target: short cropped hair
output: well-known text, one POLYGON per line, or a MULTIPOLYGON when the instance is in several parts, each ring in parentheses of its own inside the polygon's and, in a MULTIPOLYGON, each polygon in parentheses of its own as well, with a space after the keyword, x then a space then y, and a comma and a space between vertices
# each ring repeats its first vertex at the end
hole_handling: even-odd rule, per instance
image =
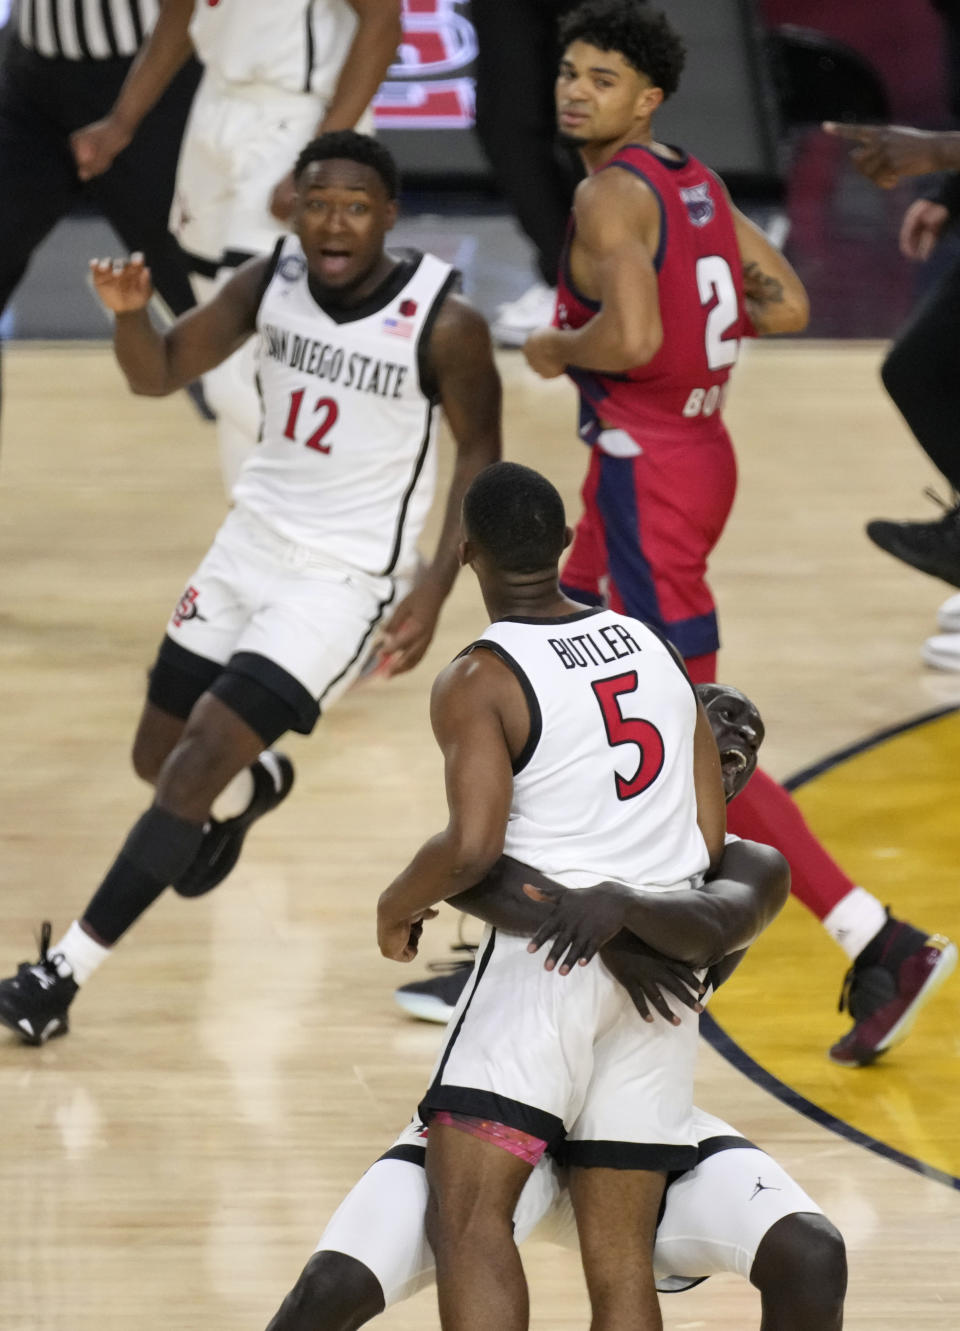
POLYGON ((470 486, 463 501, 463 515, 467 538, 487 553, 501 571, 513 573, 532 573, 557 565, 565 545, 566 521, 563 502, 558 491, 543 475, 528 467, 512 462, 497 462, 482 469, 470 486))
POLYGON ((649 9, 644 0, 586 0, 563 16, 559 24, 559 35, 562 49, 577 41, 582 41, 600 50, 617 52, 636 70, 650 78, 653 85, 663 91, 665 99, 677 90, 686 55, 685 43, 671 26, 663 13, 649 9))
POLYGON ((341 130, 321 135, 307 144, 299 155, 294 167, 294 179, 298 183, 307 166, 314 162, 332 159, 346 159, 370 166, 380 177, 391 200, 397 199, 400 186, 400 176, 395 160, 387 148, 383 144, 371 137, 352 130, 341 130))

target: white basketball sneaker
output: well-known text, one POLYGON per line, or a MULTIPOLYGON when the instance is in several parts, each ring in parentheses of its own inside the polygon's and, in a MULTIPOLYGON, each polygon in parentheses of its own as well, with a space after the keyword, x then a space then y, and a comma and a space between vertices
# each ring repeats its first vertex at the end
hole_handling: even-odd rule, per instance
POLYGON ((922 658, 925 664, 938 670, 960 672, 960 632, 951 632, 932 636, 925 641, 921 653, 922 658))
POLYGON ((498 344, 505 347, 520 348, 533 331, 552 322, 556 297, 556 289, 538 281, 514 301, 501 305, 492 326, 492 333, 498 344))
POLYGON ((948 598, 939 608, 937 616, 938 626, 942 633, 946 634, 955 633, 960 633, 960 592, 948 598))

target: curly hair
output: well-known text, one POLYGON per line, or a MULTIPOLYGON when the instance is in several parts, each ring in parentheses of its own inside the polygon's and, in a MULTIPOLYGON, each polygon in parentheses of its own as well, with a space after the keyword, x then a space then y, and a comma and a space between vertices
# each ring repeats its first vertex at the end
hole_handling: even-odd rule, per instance
POLYGON ((371 167, 380 177, 391 200, 396 199, 399 193, 400 179, 398 168, 392 155, 381 143, 369 136, 350 130, 343 130, 324 134, 310 141, 300 153, 294 167, 294 178, 297 183, 310 163, 332 159, 347 159, 371 167))
POLYGON ((556 566, 564 549, 566 526, 564 507, 560 494, 546 478, 531 468, 512 462, 498 462, 485 467, 473 480, 463 500, 463 519, 468 538, 484 550, 501 571, 515 573, 532 573, 556 566))
POLYGON ((686 57, 686 46, 661 12, 650 10, 644 0, 585 0, 561 19, 559 26, 560 45, 565 48, 576 41, 582 41, 600 50, 617 52, 636 70, 650 78, 654 86, 662 89, 665 99, 677 90, 686 57))

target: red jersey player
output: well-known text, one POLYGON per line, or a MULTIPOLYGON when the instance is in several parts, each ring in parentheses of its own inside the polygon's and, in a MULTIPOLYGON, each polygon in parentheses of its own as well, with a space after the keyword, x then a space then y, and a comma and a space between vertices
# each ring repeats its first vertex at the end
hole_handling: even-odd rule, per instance
MULTIPOLYGON (((683 654, 693 680, 713 680, 719 643, 714 602, 705 580, 707 557, 722 531, 735 491, 736 470, 732 447, 721 417, 724 386, 744 335, 801 331, 807 320, 807 297, 790 265, 753 224, 733 207, 719 178, 688 154, 655 141, 650 119, 677 86, 684 61, 684 45, 665 20, 640 0, 588 0, 562 19, 557 102, 560 133, 579 148, 589 174, 577 191, 559 280, 555 325, 533 333, 523 350, 531 367, 544 378, 567 373, 580 392, 582 436, 594 447, 583 493, 584 511, 563 576, 564 591, 575 599, 609 606, 660 627, 683 654)), ((815 913, 853 962, 844 995, 855 1025, 830 1051, 834 1060, 852 1067, 868 1063, 906 1034, 918 1009, 956 965, 956 946, 890 917, 878 900, 847 877, 814 838, 787 792, 761 772, 729 812, 732 831, 778 847, 791 864, 794 893, 815 913)))

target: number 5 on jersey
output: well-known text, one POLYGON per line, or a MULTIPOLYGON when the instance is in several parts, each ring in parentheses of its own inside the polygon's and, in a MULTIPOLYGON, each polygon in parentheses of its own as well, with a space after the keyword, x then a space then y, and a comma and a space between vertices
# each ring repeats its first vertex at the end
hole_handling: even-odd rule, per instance
POLYGON ((624 674, 594 681, 591 686, 599 704, 609 744, 613 747, 628 744, 636 745, 640 752, 639 763, 632 777, 626 778, 616 771, 615 778, 617 797, 622 801, 633 798, 651 786, 662 770, 664 759, 664 744, 660 732, 651 722, 637 718, 624 718, 618 700, 621 695, 635 692, 638 686, 638 677, 635 670, 624 674))
MULTIPOLYGON (((324 442, 327 435, 337 421, 339 409, 335 400, 329 397, 320 397, 314 405, 311 422, 322 414, 320 422, 304 441, 305 446, 324 454, 329 454, 333 446, 332 442, 324 442)), ((297 426, 306 389, 299 389, 292 392, 285 428, 283 433, 285 438, 297 443, 297 426)))

